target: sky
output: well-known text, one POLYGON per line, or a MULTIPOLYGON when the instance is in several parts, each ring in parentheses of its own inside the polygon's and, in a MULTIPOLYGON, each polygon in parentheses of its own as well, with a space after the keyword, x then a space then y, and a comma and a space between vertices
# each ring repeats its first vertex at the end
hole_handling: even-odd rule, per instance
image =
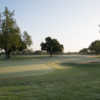
POLYGON ((53 38, 59 39, 58 40, 59 42, 64 45, 64 51, 67 52, 78 51, 83 48, 87 48, 91 43, 92 42, 98 39, 100 39, 100 32, 99 34, 100 28, 100 27, 97 26, 100 24, 100 0, 0 0, 0 12, 2 12, 4 11, 4 7, 8 7, 11 11, 14 10, 15 10, 15 17, 18 25, 21 29, 21 32, 26 31, 31 35, 33 42, 33 47, 32 45, 33 50, 39 50, 40 48, 40 44, 43 40, 44 42, 45 37, 50 36, 53 38))

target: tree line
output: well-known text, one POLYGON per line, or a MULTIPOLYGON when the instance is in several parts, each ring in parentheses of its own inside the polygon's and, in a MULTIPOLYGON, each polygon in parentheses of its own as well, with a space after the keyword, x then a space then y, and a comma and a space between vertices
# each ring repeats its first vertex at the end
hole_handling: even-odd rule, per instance
MULTIPOLYGON (((28 48, 32 45, 32 41, 31 36, 27 33, 29 32, 25 31, 22 33, 19 26, 18 26, 15 18, 14 17, 14 11, 10 11, 6 6, 5 9, 3 13, 0 13, 0 50, 4 50, 5 54, 5 55, 7 59, 10 58, 11 53, 15 51, 22 51, 28 48)), ((59 43, 57 39, 52 39, 51 37, 47 37, 45 40, 45 42, 43 42, 40 44, 41 48, 41 50, 44 50, 52 56, 52 55, 56 53, 60 53, 63 52, 64 48, 62 44, 59 43)))

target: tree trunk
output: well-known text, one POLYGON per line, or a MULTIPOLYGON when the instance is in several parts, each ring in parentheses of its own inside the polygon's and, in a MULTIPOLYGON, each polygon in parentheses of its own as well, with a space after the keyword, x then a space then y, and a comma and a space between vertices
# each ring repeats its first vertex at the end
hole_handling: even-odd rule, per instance
POLYGON ((50 57, 52 57, 53 53, 51 51, 50 53, 50 57))
POLYGON ((10 59, 10 51, 9 50, 5 50, 5 55, 6 59, 10 59))

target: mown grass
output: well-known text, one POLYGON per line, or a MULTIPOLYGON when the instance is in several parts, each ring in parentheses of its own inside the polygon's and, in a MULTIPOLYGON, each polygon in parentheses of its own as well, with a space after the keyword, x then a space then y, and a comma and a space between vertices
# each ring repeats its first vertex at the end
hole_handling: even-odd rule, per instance
MULTIPOLYGON (((53 71, 47 72, 49 73, 41 74, 39 75, 40 72, 37 71, 35 75, 31 73, 34 73, 34 72, 26 72, 14 73, 6 75, 0 75, 3 77, 0 77, 0 100, 100 100, 100 63, 97 63, 95 62, 100 60, 96 58, 89 58, 86 56, 57 56, 55 57, 50 58, 46 57, 41 57, 37 59, 33 57, 30 62, 34 65, 35 64, 42 64, 40 63, 47 65, 52 68, 53 71), (31 74, 29 75, 28 75, 29 73, 31 74), (86 62, 88 61, 89 63, 86 62), (94 63, 92 62, 95 61, 94 63), (35 63, 34 61, 35 59, 35 63), (17 75, 18 73, 18 77, 17 75)), ((20 63, 18 63, 20 61, 16 59, 15 61, 19 64, 23 64, 23 66, 25 65, 24 62, 29 61, 25 58, 27 60, 25 60, 20 63)), ((15 63, 13 61, 12 64, 14 67, 18 67, 13 65, 15 65, 15 63)), ((3 63, 7 61, 3 61, 4 62, 2 62, 6 68, 6 64, 3 63)))

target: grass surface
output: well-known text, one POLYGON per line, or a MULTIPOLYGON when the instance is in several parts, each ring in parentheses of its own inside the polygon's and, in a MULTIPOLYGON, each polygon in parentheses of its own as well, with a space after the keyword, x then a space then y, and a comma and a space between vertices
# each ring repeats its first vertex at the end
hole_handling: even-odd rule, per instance
POLYGON ((16 56, 16 57, 9 59, 11 60, 6 60, 0 59, 0 100, 100 100, 100 60, 99 58, 84 56, 56 56, 52 57, 44 56, 25 56, 19 57, 21 56, 16 56))

